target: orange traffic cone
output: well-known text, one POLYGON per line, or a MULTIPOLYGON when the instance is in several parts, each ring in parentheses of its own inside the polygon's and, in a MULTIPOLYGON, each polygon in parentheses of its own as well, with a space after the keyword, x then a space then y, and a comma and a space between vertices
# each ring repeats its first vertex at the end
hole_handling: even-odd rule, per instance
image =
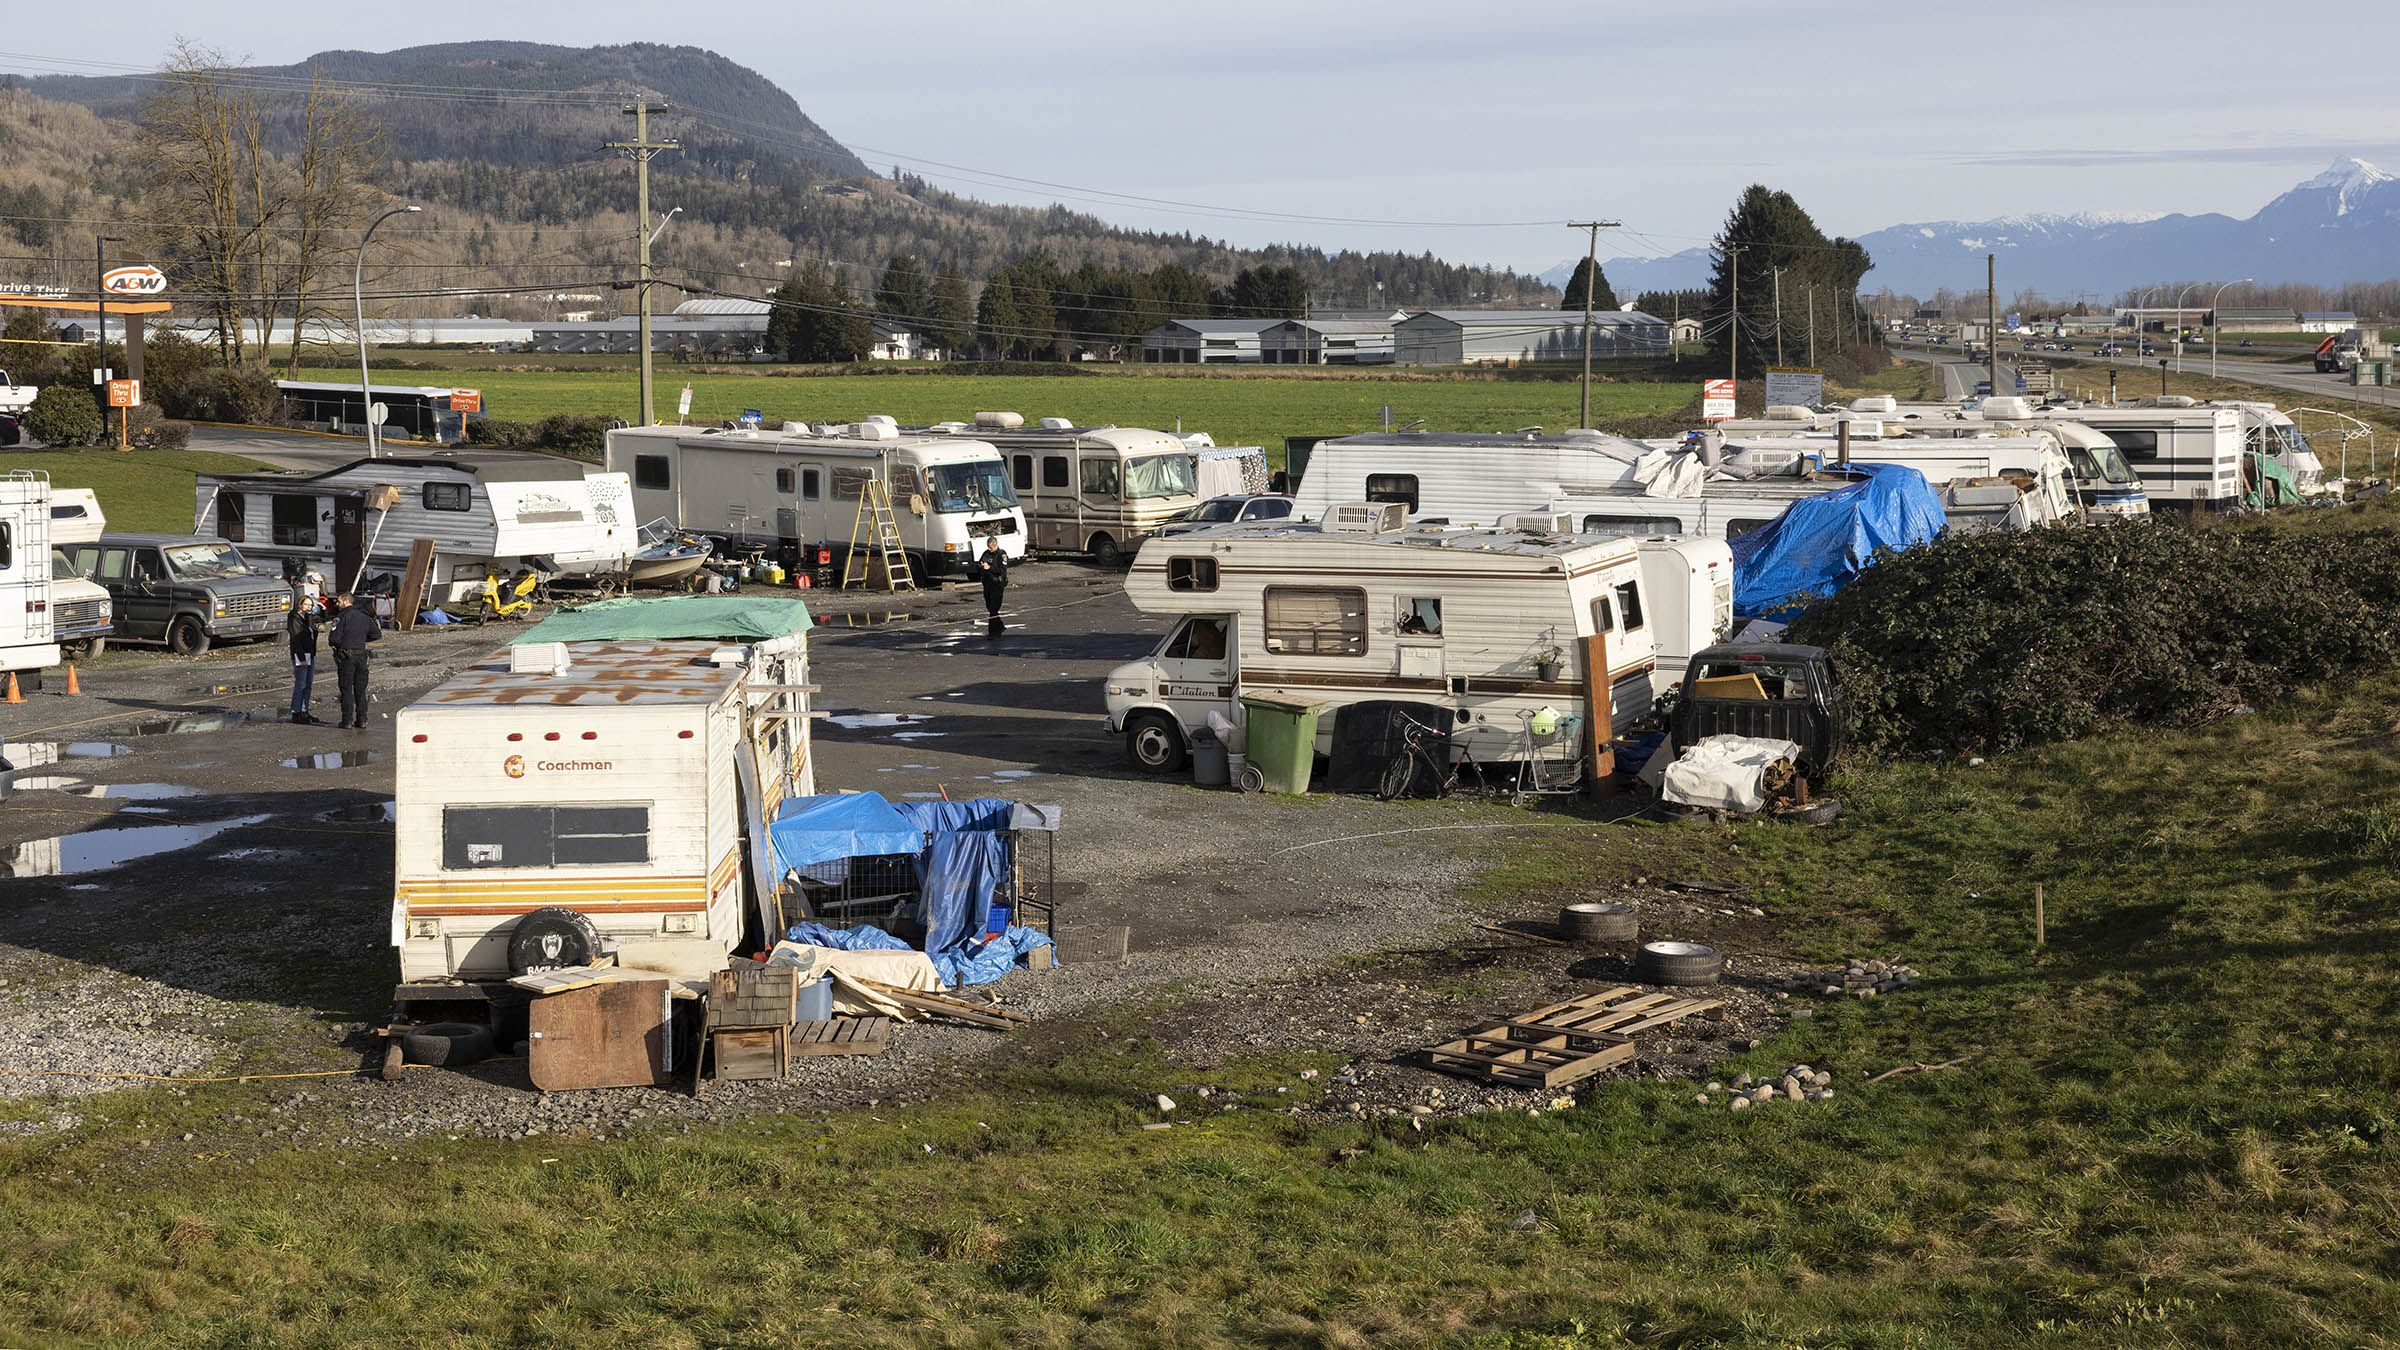
POLYGON ((22 704, 26 701, 20 691, 16 675, 12 670, 7 677, 5 699, 0 699, 0 703, 12 704, 22 704))
POLYGON ((68 663, 66 669, 67 675, 65 693, 70 696, 82 694, 81 693, 76 667, 73 663, 68 663))

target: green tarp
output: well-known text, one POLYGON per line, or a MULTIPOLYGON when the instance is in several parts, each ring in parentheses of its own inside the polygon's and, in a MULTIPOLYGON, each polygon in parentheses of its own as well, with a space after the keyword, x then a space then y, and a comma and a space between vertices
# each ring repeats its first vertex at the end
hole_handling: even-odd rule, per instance
POLYGON ((805 601, 781 596, 692 596, 606 599, 560 611, 514 638, 512 643, 624 640, 701 640, 751 642, 805 632, 813 626, 805 601))
POLYGON ((2248 505, 2259 508, 2269 508, 2299 504, 2303 500, 2293 476, 2281 463, 2268 456, 2255 451, 2245 452, 2245 497, 2248 505))

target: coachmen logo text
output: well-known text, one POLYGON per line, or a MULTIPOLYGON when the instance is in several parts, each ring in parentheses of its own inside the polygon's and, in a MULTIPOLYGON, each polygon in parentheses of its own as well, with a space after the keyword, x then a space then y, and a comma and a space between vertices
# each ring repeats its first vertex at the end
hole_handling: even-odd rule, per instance
POLYGON ((522 778, 529 768, 544 772, 605 772, 613 769, 613 760, 537 760, 530 763, 521 755, 511 755, 503 762, 503 770, 509 778, 522 778))

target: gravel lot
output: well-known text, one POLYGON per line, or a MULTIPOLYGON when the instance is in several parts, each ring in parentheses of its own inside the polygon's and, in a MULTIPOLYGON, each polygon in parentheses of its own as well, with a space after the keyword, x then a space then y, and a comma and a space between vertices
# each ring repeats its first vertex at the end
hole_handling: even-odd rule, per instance
MULTIPOLYGON (((1174 1059, 1204 1068, 1234 1056, 1297 1047, 1347 1061, 1305 1092, 1312 1110, 1346 1114, 1545 1107, 1551 1095, 1492 1090, 1410 1063, 1413 1051, 1486 1021, 1625 977, 1624 959, 1480 931, 1459 898, 1487 844, 1604 827, 1551 809, 1511 814, 1471 803, 1251 798, 1136 776, 1100 725, 1099 677, 1154 644, 1160 626, 1131 610, 1112 575, 1054 562, 1020 572, 1003 635, 986 633, 978 596, 957 590, 863 604, 821 597, 812 650, 824 708, 924 716, 903 726, 818 727, 819 780, 826 786, 1060 803, 1059 878, 1077 889, 1059 915, 1063 964, 1048 974, 1015 973, 993 991, 1036 1021, 1013 1038, 966 1026, 901 1025, 881 1058, 804 1060, 784 1082, 715 1084, 698 1100, 677 1091, 535 1093, 515 1059, 458 1071, 416 1069, 391 1086, 357 1074, 390 995, 390 711, 499 644, 501 634, 441 628, 388 636, 374 677, 378 714, 365 734, 284 724, 281 644, 240 647, 190 659, 116 650, 85 669, 83 697, 43 691, 0 715, 20 786, 0 811, 0 1019, 0 1130, 71 1128, 76 1116, 60 1103, 135 1080, 31 1074, 340 1074, 252 1084, 258 1108, 229 1114, 214 1145, 321 1141, 339 1147, 417 1137, 610 1133, 764 1110, 837 1109, 913 1099, 976 1080, 996 1057, 1112 1053, 1082 1014, 1173 989, 1179 996, 1153 1031, 1174 1059), (286 767, 331 750, 353 755, 342 768, 286 767), (1123 961, 1095 959, 1121 927, 1129 934, 1123 961)), ((1778 970, 1742 961, 1724 990, 1730 1015, 1652 1035, 1630 1073, 1691 1075, 1776 1021, 1778 970)), ((1764 929, 1730 900, 1628 890, 1609 877, 1593 887, 1642 904, 1648 937, 1764 929)), ((1233 1105, 1198 1081, 1186 1110, 1233 1105)))

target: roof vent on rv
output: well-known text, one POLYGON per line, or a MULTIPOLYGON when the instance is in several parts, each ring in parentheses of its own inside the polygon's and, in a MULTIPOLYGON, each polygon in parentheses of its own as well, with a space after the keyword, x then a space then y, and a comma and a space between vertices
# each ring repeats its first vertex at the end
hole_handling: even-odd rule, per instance
POLYGON ((1813 420, 1814 411, 1805 405, 1775 404, 1765 407, 1765 419, 1772 421, 1789 421, 1800 422, 1813 420))
POLYGON ((734 668, 746 666, 749 660, 748 649, 740 646, 727 645, 712 649, 705 658, 706 664, 719 668, 734 668))
POLYGON ((978 411, 974 418, 974 425, 980 428, 995 429, 1019 429, 1025 424, 1021 414, 1010 411, 978 411))
POLYGON ((2157 396, 2144 401, 2150 406, 2164 408, 2173 407, 2198 407, 2198 401, 2190 396, 2169 394, 2157 396))
POLYGON ((810 434, 810 429, 807 423, 795 421, 786 421, 781 424, 781 431, 786 434, 799 435, 805 435, 810 434))
POLYGON ((1879 414, 1893 414, 1898 412, 1898 403, 1896 397, 1886 395, 1863 397, 1853 400, 1849 406, 1850 411, 1858 413, 1879 414))
POLYGON ((518 643, 509 648, 509 669, 511 674, 555 676, 564 674, 572 663, 566 644, 559 642, 518 643))
POLYGON ((889 415, 875 414, 862 418, 862 425, 881 425, 897 428, 896 419, 889 415))
POLYGON ((896 426, 888 422, 870 421, 858 423, 855 429, 857 439, 873 441, 896 441, 900 436, 896 426))
POLYGON ((1398 531, 1406 527, 1406 505, 1396 502, 1356 502, 1332 504, 1320 522, 1320 530, 1329 533, 1381 534, 1398 531))
POLYGON ((1575 533, 1576 520, 1572 513, 1527 513, 1504 514, 1499 523, 1501 529, 1533 534, 1555 535, 1575 533))
POLYGON ((2011 396, 1985 397, 1978 408, 1984 418, 2024 418, 2033 416, 2033 409, 2030 401, 2021 397, 2011 396))
POLYGON ((1059 417, 1045 417, 1040 419, 1038 424, 1041 429, 1054 431, 1071 429, 1074 425, 1071 419, 1059 417))

